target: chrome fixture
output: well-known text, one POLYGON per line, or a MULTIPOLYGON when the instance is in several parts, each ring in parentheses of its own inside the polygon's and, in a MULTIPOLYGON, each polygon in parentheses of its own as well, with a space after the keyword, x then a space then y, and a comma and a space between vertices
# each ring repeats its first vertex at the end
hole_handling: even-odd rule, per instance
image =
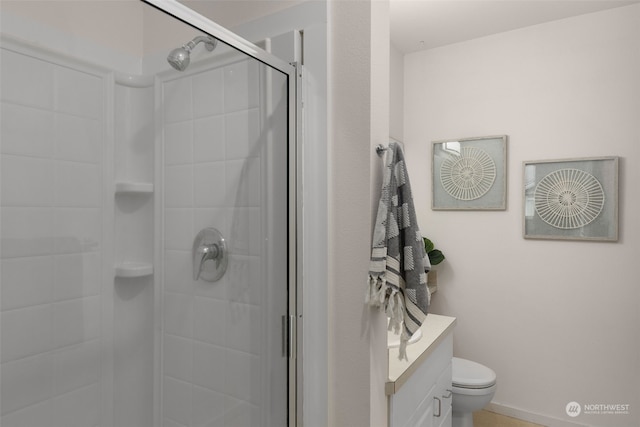
POLYGON ((213 228, 205 228, 199 232, 194 241, 193 246, 193 279, 197 280, 201 279, 210 282, 214 282, 220 279, 226 271, 228 263, 228 253, 225 239, 217 229, 213 228))
POLYGON ((173 50, 168 54, 167 60, 173 68, 179 71, 184 71, 190 63, 190 54, 197 44, 201 42, 205 44, 207 51, 213 51, 217 45, 218 41, 214 38, 209 36, 198 36, 181 47, 173 50))

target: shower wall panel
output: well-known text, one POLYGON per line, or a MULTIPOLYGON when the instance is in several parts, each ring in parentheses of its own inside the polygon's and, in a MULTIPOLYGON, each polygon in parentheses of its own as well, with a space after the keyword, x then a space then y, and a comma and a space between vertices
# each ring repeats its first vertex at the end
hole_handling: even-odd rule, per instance
POLYGON ((244 60, 187 76, 177 75, 162 84, 164 131, 164 200, 163 383, 163 426, 286 425, 287 362, 282 355, 281 314, 287 314, 286 272, 287 176, 286 110, 269 111, 272 100, 265 99, 267 74, 264 66, 252 60, 244 60), (192 247, 194 237, 204 227, 216 227, 225 237, 229 245, 230 257, 228 270, 221 280, 213 283, 193 280, 192 247), (272 150, 274 134, 278 135, 280 149, 272 150), (272 285, 277 276, 280 286, 276 291, 272 285), (270 208, 276 202, 280 211, 270 208))
POLYGON ((105 246, 103 235, 103 155, 107 142, 106 131, 108 111, 107 76, 101 71, 47 54, 3 42, 1 53, 1 207, 1 317, 2 376, 0 381, 2 408, 0 423, 4 426, 100 426, 101 418, 104 368, 103 341, 103 253, 105 246))

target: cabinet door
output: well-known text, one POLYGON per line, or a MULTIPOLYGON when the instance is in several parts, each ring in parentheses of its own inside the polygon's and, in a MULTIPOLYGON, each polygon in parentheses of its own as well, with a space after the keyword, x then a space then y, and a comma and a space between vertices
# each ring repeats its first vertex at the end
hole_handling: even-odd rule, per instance
POLYGON ((447 417, 451 406, 451 398, 446 398, 447 390, 451 388, 452 338, 450 334, 443 340, 427 359, 423 361, 417 369, 398 392, 389 397, 389 427, 451 427, 451 417, 447 417), (441 400, 439 407, 435 397, 441 400), (440 409, 439 417, 434 411, 440 409), (448 423, 442 421, 449 419, 448 423))
MULTIPOLYGON (((428 405, 426 409, 422 414, 418 421, 413 427, 434 427, 434 420, 433 405, 428 405)), ((433 401, 433 396, 429 395, 427 399, 430 401, 433 401)))
POLYGON ((439 377, 434 390, 434 402, 436 406, 434 408, 434 427, 451 427, 452 395, 452 366, 450 363, 439 377))
POLYGON ((446 415, 442 420, 441 424, 438 426, 436 427, 452 427, 452 409, 450 406, 449 409, 446 415))
POLYGON ((392 427, 398 426, 409 427, 435 427, 433 413, 434 406, 433 403, 433 397, 436 391, 435 384, 426 394, 412 412, 411 414, 408 414, 407 420, 408 421, 392 425, 392 427))

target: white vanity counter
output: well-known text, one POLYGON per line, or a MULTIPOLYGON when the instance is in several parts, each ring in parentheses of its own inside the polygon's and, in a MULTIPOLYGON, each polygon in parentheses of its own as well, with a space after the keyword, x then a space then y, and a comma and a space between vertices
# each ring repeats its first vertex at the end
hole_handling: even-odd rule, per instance
POLYGON ((386 394, 390 396, 398 392, 403 385, 421 365, 439 346, 451 333, 456 322, 456 318, 452 317, 433 314, 428 314, 421 328, 423 336, 418 342, 407 346, 407 354, 408 360, 399 360, 398 357, 399 348, 390 348, 388 358, 388 381, 386 382, 385 389, 386 394))

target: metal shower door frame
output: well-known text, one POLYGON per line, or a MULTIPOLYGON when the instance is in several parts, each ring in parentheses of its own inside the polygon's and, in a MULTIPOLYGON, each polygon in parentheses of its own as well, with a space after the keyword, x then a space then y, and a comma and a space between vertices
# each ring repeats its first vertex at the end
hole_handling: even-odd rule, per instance
POLYGON ((140 0, 209 35, 285 75, 287 79, 288 105, 287 119, 288 151, 288 297, 289 324, 288 401, 288 426, 302 425, 302 342, 301 338, 302 303, 301 292, 302 274, 301 263, 302 235, 296 230, 302 230, 302 212, 301 165, 302 164, 301 131, 299 120, 301 111, 300 92, 302 77, 298 64, 286 62, 216 23, 175 0, 140 0))

